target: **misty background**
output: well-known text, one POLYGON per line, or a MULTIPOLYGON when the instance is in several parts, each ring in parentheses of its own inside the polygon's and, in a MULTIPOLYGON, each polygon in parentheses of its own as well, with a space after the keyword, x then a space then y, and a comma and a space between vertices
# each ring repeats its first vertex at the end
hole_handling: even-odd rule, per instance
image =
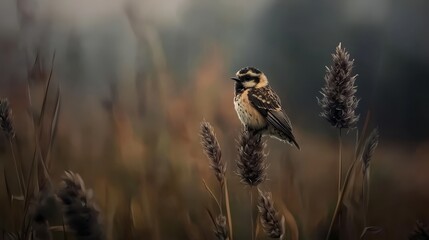
MULTIPOLYGON (((154 192, 163 190, 171 193, 171 198, 161 202, 178 201, 185 210, 197 202, 203 206, 205 190, 189 197, 188 181, 211 175, 199 146, 198 125, 202 119, 212 122, 225 149, 224 157, 231 159, 231 176, 234 168, 234 143, 240 125, 233 109, 233 82, 228 79, 243 66, 255 66, 264 72, 279 95, 291 119, 303 149, 300 153, 270 139, 270 158, 276 159, 272 166, 272 191, 292 205, 292 209, 306 216, 301 218, 303 231, 312 232, 304 235, 311 239, 335 200, 334 176, 328 171, 334 171, 337 142, 335 130, 319 116, 320 110, 316 98, 324 82, 325 67, 330 65, 335 47, 341 42, 355 61, 358 91, 360 120, 357 128, 361 128, 370 111, 369 126, 380 128, 380 145, 374 169, 374 189, 388 189, 385 193, 375 190, 372 220, 388 229, 384 239, 404 239, 417 217, 429 222, 429 209, 423 205, 429 201, 429 157, 429 152, 429 2, 425 0, 400 1, 390 0, 319 0, 258 1, 254 0, 172 0, 168 1, 146 0, 0 0, 0 96, 10 98, 19 139, 24 148, 29 145, 26 89, 37 57, 46 70, 40 72, 48 75, 54 53, 53 78, 61 90, 61 112, 54 151, 58 164, 53 166, 53 175, 60 176, 63 169, 72 168, 80 171, 97 190, 103 192, 105 181, 129 195, 125 202, 133 203, 138 188, 150 183, 154 192), (280 191, 289 184, 304 189, 305 202, 292 199, 294 194, 280 191), (151 182, 134 171, 148 165, 159 178, 151 182), (284 174, 275 167, 290 169, 294 174, 281 181, 276 177, 284 174), (328 191, 329 200, 318 200, 318 191, 328 191), (175 184, 168 184, 172 177, 182 179, 175 184), (123 183, 112 179, 123 176, 123 183), (116 170, 123 163, 125 170, 116 170), (152 159, 144 164, 141 159, 152 159), (187 195, 177 200, 176 195, 187 195), (284 163, 286 157, 293 160, 284 163), (181 176, 189 174, 191 179, 181 176)), ((32 82, 30 88, 34 91, 35 107, 41 104, 40 84, 32 82)), ((179 223, 176 238, 193 239, 179 223)), ((149 226, 142 230, 144 236, 150 233, 153 239, 162 238, 162 233, 153 233, 149 226)), ((345 141, 349 151, 353 149, 354 134, 348 134, 345 141)), ((202 206, 195 214, 207 220, 202 206)), ((7 147, 0 146, 1 156, 7 156, 7 147)), ((157 202, 156 196, 142 202, 157 202)), ((103 209, 108 209, 111 203, 102 204, 103 209)))
POLYGON ((255 66, 266 72, 273 86, 284 92, 281 96, 289 108, 296 110, 301 107, 295 121, 312 131, 322 131, 312 124, 318 110, 315 98, 323 82, 324 66, 330 64, 330 55, 339 41, 347 48, 356 62, 355 71, 358 75, 360 109, 371 109, 377 122, 383 135, 389 139, 407 142, 424 140, 428 135, 428 128, 424 125, 429 121, 428 96, 425 91, 429 86, 429 57, 428 2, 421 0, 404 2, 383 0, 343 1, 204 1, 181 0, 169 1, 123 1, 119 0, 97 1, 2 0, 0 4, 1 74, 2 85, 24 81, 26 65, 24 55, 29 59, 34 58, 35 48, 46 54, 57 52, 55 77, 60 78, 64 91, 69 92, 71 97, 85 101, 93 101, 109 94, 109 83, 124 81, 134 82, 137 74, 151 74, 150 44, 136 40, 135 31, 148 32, 158 39, 165 55, 161 61, 182 85, 186 85, 192 72, 199 67, 200 60, 213 48, 217 48, 225 62, 225 76, 217 81, 225 81, 240 68, 246 66, 255 66), (135 29, 130 25, 128 16, 135 16, 137 23, 135 29))

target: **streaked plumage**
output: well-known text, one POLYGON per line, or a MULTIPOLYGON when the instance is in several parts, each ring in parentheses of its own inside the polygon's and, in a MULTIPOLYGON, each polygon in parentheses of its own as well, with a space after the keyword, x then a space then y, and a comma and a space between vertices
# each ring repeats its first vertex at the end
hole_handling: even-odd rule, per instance
POLYGON ((247 129, 255 131, 262 131, 262 133, 279 139, 294 145, 299 149, 299 146, 292 132, 292 126, 290 120, 282 108, 280 99, 268 84, 268 80, 264 73, 253 67, 246 67, 241 69, 236 73, 236 77, 231 78, 235 81, 235 90, 234 105, 239 118, 242 123, 247 129))

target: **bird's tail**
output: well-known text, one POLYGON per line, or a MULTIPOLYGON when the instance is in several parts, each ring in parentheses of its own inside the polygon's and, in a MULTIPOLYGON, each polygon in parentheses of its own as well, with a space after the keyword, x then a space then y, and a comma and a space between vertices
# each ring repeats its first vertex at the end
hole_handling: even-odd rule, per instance
POLYGON ((299 151, 300 149, 300 147, 296 140, 294 139, 295 138, 291 139, 290 143, 289 141, 290 144, 295 146, 299 151))

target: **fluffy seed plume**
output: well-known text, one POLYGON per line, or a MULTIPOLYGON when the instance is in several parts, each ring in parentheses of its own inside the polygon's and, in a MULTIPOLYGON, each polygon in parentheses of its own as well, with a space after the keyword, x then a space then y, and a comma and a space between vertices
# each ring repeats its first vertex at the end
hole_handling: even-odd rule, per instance
POLYGON ((322 109, 320 116, 324 118, 333 126, 340 129, 345 128, 353 128, 360 117, 355 114, 355 109, 357 108, 359 100, 354 96, 357 90, 355 85, 354 85, 357 75, 352 75, 354 60, 350 60, 350 54, 343 48, 342 48, 340 43, 336 48, 335 54, 332 54, 333 60, 333 65, 327 69, 325 77, 325 85, 320 92, 322 95, 322 99, 318 99, 318 102, 322 109))
POLYGON ((85 184, 80 175, 66 170, 61 187, 56 194, 63 204, 63 211, 67 224, 75 232, 76 239, 81 240, 99 240, 104 239, 104 236, 99 219, 99 212, 92 200, 92 191, 85 188, 85 184))
POLYGON ((217 180, 223 185, 226 169, 226 165, 221 159, 221 149, 216 137, 212 126, 208 122, 204 121, 201 124, 200 130, 201 142, 205 153, 210 161, 210 167, 214 170, 217 180))
POLYGON ((266 144, 262 140, 261 134, 253 131, 243 130, 240 136, 238 143, 239 145, 238 149, 237 174, 241 177, 241 182, 250 186, 256 186, 263 182, 266 178, 266 173, 265 171, 267 167, 265 160, 266 154, 264 153, 264 149, 266 144))
POLYGON ((368 168, 373 155, 375 150, 378 145, 379 139, 379 133, 377 128, 375 129, 374 129, 366 140, 362 154, 363 174, 365 174, 368 168))
POLYGON ((12 122, 12 111, 10 107, 9 102, 7 99, 0 99, 0 126, 8 138, 12 138, 16 135, 15 134, 12 122))
POLYGON ((417 221, 415 225, 415 229, 413 231, 410 235, 408 239, 411 240, 429 240, 429 232, 427 228, 422 222, 418 221, 417 221))
POLYGON ((274 207, 274 202, 273 204, 272 196, 270 192, 265 193, 258 189, 259 193, 258 205, 258 209, 260 214, 260 220, 262 227, 264 231, 268 236, 272 238, 283 239, 285 232, 285 226, 284 222, 286 221, 282 215, 280 219, 280 215, 274 207))

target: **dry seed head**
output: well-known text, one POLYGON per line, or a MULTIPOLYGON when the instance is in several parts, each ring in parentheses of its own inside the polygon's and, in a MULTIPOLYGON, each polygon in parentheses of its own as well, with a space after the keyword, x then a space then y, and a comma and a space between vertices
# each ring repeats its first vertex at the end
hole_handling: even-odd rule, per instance
POLYGON ((353 128, 356 124, 359 118, 355 113, 359 100, 355 97, 356 89, 355 82, 357 75, 352 75, 354 60, 350 60, 350 55, 343 47, 342 49, 341 43, 337 46, 335 54, 332 54, 333 60, 333 65, 327 69, 325 77, 325 85, 320 92, 322 95, 322 99, 318 99, 318 104, 322 107, 321 117, 325 118, 331 125, 339 129, 346 128, 353 128))
POLYGON ((204 151, 210 161, 210 167, 214 170, 217 180, 223 185, 226 169, 226 165, 221 159, 221 149, 218 141, 216 137, 212 126, 207 121, 202 121, 200 129, 201 142, 204 151))
POLYGON ((252 186, 256 186, 263 182, 266 178, 266 170, 267 166, 265 160, 266 154, 264 153, 265 143, 262 139, 262 135, 254 131, 243 130, 240 135, 238 142, 239 145, 238 148, 237 173, 241 179, 241 182, 247 185, 252 186))
POLYGON ((92 200, 92 191, 85 188, 85 184, 80 175, 69 171, 66 171, 60 188, 57 193, 58 198, 60 199, 63 205, 63 210, 64 216, 68 225, 75 233, 76 239, 95 240, 105 239, 101 226, 99 216, 99 212, 95 204, 92 200))
POLYGON ((379 139, 379 133, 377 128, 375 128, 366 140, 362 154, 362 160, 363 170, 363 174, 365 175, 368 168, 373 155, 375 150, 378 145, 379 139))
POLYGON ((258 189, 259 193, 258 206, 257 204, 260 215, 260 220, 262 227, 264 231, 269 237, 274 238, 283 239, 285 232, 285 220, 283 215, 280 219, 280 215, 274 207, 274 202, 273 202, 271 193, 267 192, 265 193, 258 189))
POLYGON ((215 224, 214 232, 217 240, 227 240, 229 239, 228 234, 228 229, 226 225, 226 220, 225 216, 221 215, 220 215, 215 219, 214 226, 215 224))
POLYGON ((14 138, 15 134, 13 126, 13 118, 12 111, 10 107, 9 102, 7 99, 0 99, 0 126, 2 130, 6 135, 10 139, 14 138))
POLYGON ((33 239, 38 240, 47 240, 52 239, 52 236, 49 227, 48 219, 55 214, 56 208, 56 200, 53 193, 52 189, 49 185, 45 185, 42 189, 37 195, 36 200, 32 206, 32 219, 33 239))

